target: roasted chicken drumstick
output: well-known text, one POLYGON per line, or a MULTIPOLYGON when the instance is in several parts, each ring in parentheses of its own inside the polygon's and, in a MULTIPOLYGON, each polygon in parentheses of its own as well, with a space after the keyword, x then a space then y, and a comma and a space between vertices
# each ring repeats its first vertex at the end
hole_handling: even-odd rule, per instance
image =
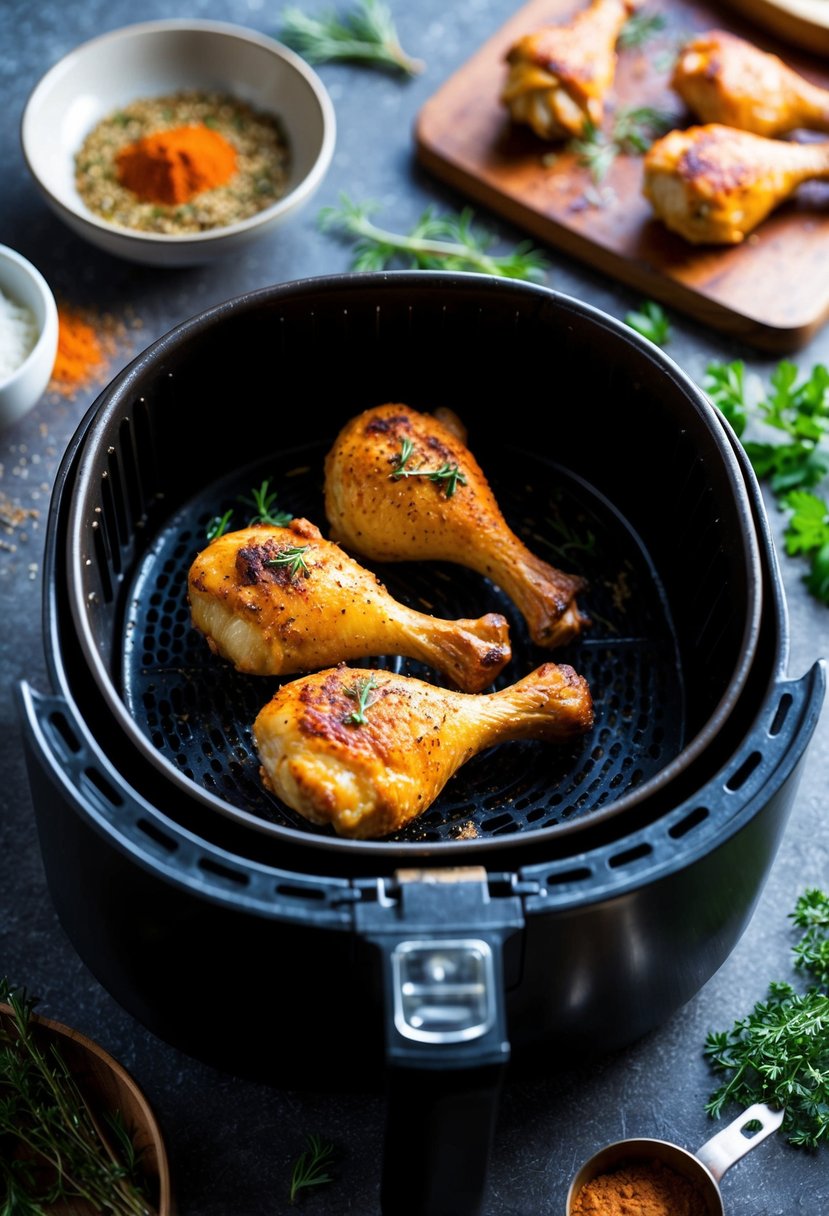
POLYGON ((491 684, 511 657, 508 623, 503 616, 492 612, 478 619, 449 621, 418 612, 395 600, 377 578, 322 535, 314 523, 300 518, 283 527, 259 524, 215 538, 192 562, 187 580, 192 624, 205 636, 211 649, 246 674, 275 676, 322 668, 349 659, 384 654, 407 655, 444 673, 459 689, 475 693, 491 684))
POLYGON ((339 666, 285 683, 257 715, 252 729, 264 785, 286 804, 316 825, 331 825, 340 836, 361 839, 384 836, 400 828, 427 809, 461 765, 486 748, 508 741, 531 738, 560 744, 584 734, 593 725, 593 704, 587 683, 571 667, 547 662, 508 688, 487 694, 452 692, 423 681, 382 670, 339 666))
POLYGON ((806 80, 776 56, 731 33, 716 29, 692 37, 681 49, 673 70, 672 87, 702 123, 718 123, 770 137, 786 134, 799 128, 829 133, 829 91, 806 80))
POLYGON ((643 193, 666 226, 693 244, 739 244, 804 182, 815 179, 829 179, 829 142, 804 144, 774 139, 718 124, 707 124, 683 130, 674 130, 652 144, 643 160, 643 193))
POLYGON ((617 61, 616 43, 623 25, 642 0, 592 0, 587 8, 579 12, 567 24, 551 24, 522 36, 511 46, 506 55, 507 78, 500 97, 514 121, 528 125, 544 140, 557 140, 582 135, 589 124, 601 126, 606 97, 614 81, 617 61))
POLYGON ((560 645, 578 636, 588 622, 575 600, 586 584, 580 576, 564 573, 533 554, 508 526, 484 474, 462 437, 462 427, 446 413, 442 417, 417 411, 404 404, 388 403, 364 411, 345 424, 325 458, 325 508, 333 539, 351 551, 375 561, 436 560, 463 565, 487 577, 504 590, 523 615, 534 643, 545 648, 560 645))

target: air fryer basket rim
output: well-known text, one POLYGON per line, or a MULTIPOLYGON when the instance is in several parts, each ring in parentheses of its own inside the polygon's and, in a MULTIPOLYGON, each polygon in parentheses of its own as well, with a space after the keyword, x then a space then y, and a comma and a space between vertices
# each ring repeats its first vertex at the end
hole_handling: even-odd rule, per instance
MULTIPOLYGON (((414 298, 430 291, 445 298, 451 292, 476 291, 485 300, 515 297, 516 307, 529 301, 553 304, 563 315, 574 314, 641 352, 681 389, 684 397, 703 418, 731 479, 742 523, 749 596, 738 663, 731 675, 729 686, 703 726, 659 772, 632 791, 621 795, 606 807, 591 812, 591 822, 621 814, 669 786, 673 780, 702 755, 723 728, 751 671, 762 610, 759 546, 742 470, 729 437, 727 423, 690 378, 659 348, 596 307, 546 287, 470 273, 401 271, 376 274, 321 276, 257 289, 216 305, 177 325, 150 345, 103 390, 88 412, 78 450, 76 483, 83 485, 95 466, 99 434, 105 431, 109 418, 133 400, 145 368, 159 362, 224 318, 285 300, 315 298, 320 291, 344 308, 355 291, 361 297, 396 288, 414 298)), ((74 626, 85 658, 120 730, 137 750, 181 790, 214 810, 260 832, 273 833, 304 848, 381 851, 401 849, 399 843, 314 837, 301 829, 271 823, 198 786, 160 755, 141 731, 137 731, 118 689, 114 686, 89 629, 77 567, 67 558, 74 626)), ((519 833, 512 841, 480 839, 438 842, 432 847, 442 855, 522 845, 519 833)), ((78 552, 78 535, 83 522, 73 504, 70 508, 67 553, 78 552)), ((533 831, 536 837, 548 832, 560 835, 580 831, 581 822, 571 820, 533 831)), ((74 494, 75 504, 85 495, 74 494)))

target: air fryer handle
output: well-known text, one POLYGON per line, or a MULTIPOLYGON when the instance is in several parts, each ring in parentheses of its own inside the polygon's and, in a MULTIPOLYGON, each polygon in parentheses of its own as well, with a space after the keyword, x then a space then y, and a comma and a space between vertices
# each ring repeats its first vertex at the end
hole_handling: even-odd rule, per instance
POLYGON ((381 1189, 381 1210, 384 1216, 479 1216, 483 1206, 490 1154, 505 1063, 475 1068, 435 1070, 393 1067, 389 1069, 385 1137, 381 1189))
POLYGON ((510 1051, 506 1028, 503 946, 523 925, 520 901, 515 895, 491 899, 486 872, 476 866, 452 871, 416 871, 399 874, 395 895, 361 911, 361 928, 380 954, 383 984, 387 1078, 387 1108, 380 1208, 385 1216, 480 1216, 500 1091, 510 1051))

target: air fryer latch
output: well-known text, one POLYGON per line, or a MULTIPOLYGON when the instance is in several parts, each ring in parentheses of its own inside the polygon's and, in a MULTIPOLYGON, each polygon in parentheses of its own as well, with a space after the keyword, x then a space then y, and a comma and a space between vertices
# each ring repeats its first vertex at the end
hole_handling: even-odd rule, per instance
POLYGON ((448 1055, 458 1054, 457 1063, 503 1063, 509 1052, 504 1029, 503 990, 503 947, 506 940, 524 927, 520 898, 514 894, 492 897, 487 871, 481 867, 399 870, 390 881, 382 879, 377 901, 358 902, 355 911, 358 932, 377 946, 382 954, 387 1001, 387 1043, 391 1057, 401 1064, 417 1062, 428 1067, 432 1055, 444 1068, 448 1055))

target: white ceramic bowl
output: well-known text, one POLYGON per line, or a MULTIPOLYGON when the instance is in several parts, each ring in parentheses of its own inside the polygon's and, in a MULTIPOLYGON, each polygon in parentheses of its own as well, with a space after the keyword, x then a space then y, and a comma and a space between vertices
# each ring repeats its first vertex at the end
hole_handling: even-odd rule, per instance
POLYGON ((52 290, 39 270, 17 251, 0 244, 0 290, 12 304, 28 309, 32 314, 38 337, 27 356, 10 374, 5 376, 0 371, 0 429, 11 425, 37 404, 48 384, 55 362, 58 340, 58 310, 52 290))
POLYGON ((108 252, 136 262, 162 266, 196 265, 230 253, 288 219, 307 203, 322 182, 333 156, 336 134, 334 106, 319 77, 300 56, 273 39, 238 25, 208 20, 172 19, 139 23, 105 33, 75 48, 48 70, 30 94, 21 119, 21 142, 26 163, 50 207, 77 233, 108 252), (291 165, 287 190, 278 200, 255 215, 226 226, 185 234, 161 234, 121 228, 93 213, 81 199, 74 181, 74 158, 86 135, 99 121, 128 103, 177 91, 202 89, 225 92, 281 120, 290 146, 291 165))

